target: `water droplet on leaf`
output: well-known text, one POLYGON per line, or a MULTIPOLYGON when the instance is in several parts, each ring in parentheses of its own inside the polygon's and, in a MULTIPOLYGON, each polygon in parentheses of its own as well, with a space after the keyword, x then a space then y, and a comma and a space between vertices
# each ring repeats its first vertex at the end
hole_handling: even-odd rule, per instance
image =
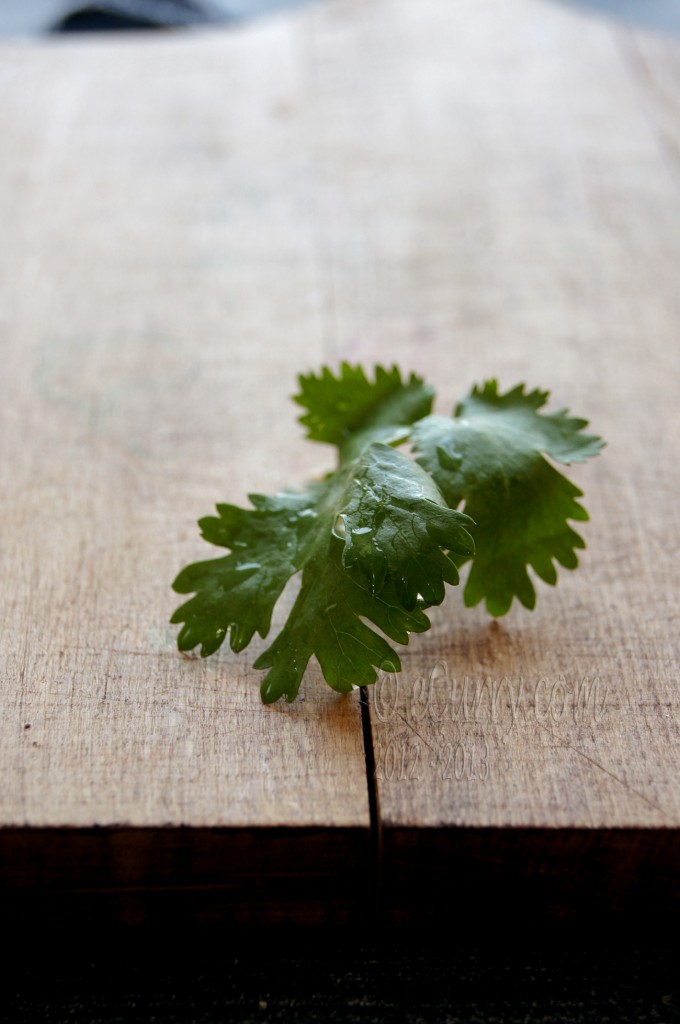
POLYGON ((342 540, 344 540, 346 536, 346 526, 344 516, 339 514, 336 519, 332 529, 333 535, 342 540))

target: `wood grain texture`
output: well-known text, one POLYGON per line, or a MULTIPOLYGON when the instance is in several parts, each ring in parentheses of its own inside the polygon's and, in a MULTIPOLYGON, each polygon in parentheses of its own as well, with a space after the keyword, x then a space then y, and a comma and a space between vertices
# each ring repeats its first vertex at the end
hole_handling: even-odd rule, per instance
MULTIPOLYGON (((669 888, 680 813, 676 556, 678 549, 678 267, 680 263, 680 180, 666 141, 676 132, 680 46, 544 0, 361 0, 334 0, 236 32, 92 42, 4 45, 0 73, 0 208, 4 244, 0 254, 2 590, 0 620, 2 824, 16 828, 6 850, 33 828, 121 827, 132 849, 131 829, 343 829, 356 838, 334 863, 365 868, 369 810, 358 701, 334 696, 312 671, 295 706, 261 707, 250 652, 190 662, 175 653, 170 581, 183 563, 208 555, 194 524, 215 503, 296 483, 329 467, 328 453, 303 443, 289 399, 298 372, 342 359, 415 368, 437 385, 439 412, 484 377, 548 388, 610 443, 600 459, 569 474, 586 491, 588 549, 577 574, 562 572, 557 591, 541 585, 535 613, 516 608, 496 624, 451 593, 428 634, 412 638, 398 682, 387 677, 370 695, 385 901, 406 918, 426 896, 412 881, 434 855, 440 880, 449 862, 465 870, 489 830, 507 830, 491 847, 487 873, 559 855, 569 894, 580 852, 631 887, 632 865, 665 881, 652 891, 657 906, 669 888), (663 51, 664 108, 625 46, 641 54, 663 51)), ((614 885, 609 903, 627 902, 614 885)))
POLYGON ((312 678, 297 707, 263 708, 251 652, 238 658, 226 651, 204 663, 179 656, 168 617, 180 601, 169 586, 183 563, 212 555, 195 525, 219 501, 244 501, 246 492, 281 487, 314 470, 314 453, 304 450, 289 399, 299 370, 322 359, 313 223, 304 217, 303 154, 282 108, 300 88, 288 24, 278 21, 252 35, 3 46, 0 193, 3 244, 0 262, 3 367, 0 440, 2 465, 2 659, 1 822, 7 826, 368 827, 368 806, 359 701, 340 698, 312 678))
MULTIPOLYGON (((434 306, 450 322, 440 333, 453 338, 463 264, 469 299, 486 310, 485 323, 468 323, 465 337, 449 344, 461 384, 495 371, 508 385, 522 379, 551 386, 557 401, 587 415, 610 444, 599 461, 570 474, 586 491, 592 522, 584 528, 590 547, 577 574, 562 573, 558 590, 542 587, 536 613, 515 609, 507 618, 491 623, 481 611, 457 611, 455 595, 435 616, 435 629, 417 641, 397 692, 389 680, 379 691, 382 715, 373 717, 378 740, 384 742, 396 729, 437 742, 435 769, 424 763, 419 784, 380 787, 386 822, 550 825, 678 824, 676 647, 672 628, 678 609, 671 552, 677 548, 678 422, 675 413, 678 374, 676 270, 680 256, 680 198, 607 26, 546 4, 526 5, 537 17, 531 34, 513 6, 492 35, 474 34, 461 15, 442 17, 439 5, 431 4, 428 37, 437 41, 418 62, 420 8, 411 33, 405 8, 398 36, 409 54, 402 67, 427 68, 434 84, 428 100, 442 122, 431 136, 423 119, 413 119, 409 147, 442 184, 419 193, 440 206, 436 274, 451 282, 452 293, 434 306), (451 785, 440 777, 446 741, 488 740, 488 776, 476 785, 451 785), (494 225, 482 252, 453 245, 452 233, 461 229, 444 211, 464 208, 460 178, 466 184, 465 220, 494 225), (425 703, 430 672, 437 676, 432 708, 425 703), (446 128, 462 145, 442 146, 446 128), (483 142, 494 160, 481 160, 483 142)), ((410 211, 413 231, 403 231, 404 240, 414 240, 418 213, 410 211)), ((406 274, 407 258, 400 259, 395 272, 406 274)))
MULTIPOLYGON (((680 264, 680 199, 677 174, 622 47, 620 27, 548 4, 483 4, 484 14, 432 4, 401 7, 392 24, 403 57, 383 72, 376 33, 370 74, 352 87, 375 97, 391 92, 392 69, 399 67, 400 114, 394 114, 394 139, 408 137, 408 154, 385 177, 400 181, 398 197, 383 186, 364 231, 374 244, 388 236, 392 247, 366 262, 379 279, 372 296, 399 295, 394 336, 428 363, 443 392, 442 412, 473 380, 497 375, 507 387, 521 380, 550 387, 558 405, 569 405, 609 441, 601 460, 570 475, 586 492, 588 549, 577 574, 562 573, 556 592, 541 584, 536 612, 517 609, 494 623, 481 610, 465 611, 454 593, 434 616, 432 633, 414 640, 399 678, 386 678, 370 695, 388 906, 440 912, 448 891, 454 905, 473 861, 478 884, 485 876, 470 829, 509 828, 505 858, 492 854, 486 863, 507 864, 506 883, 519 883, 514 867, 531 851, 523 829, 547 828, 544 863, 551 864, 560 845, 574 858, 580 846, 584 866, 593 853, 588 830, 619 828, 676 830, 646 862, 645 874, 666 879, 659 891, 678 908, 677 829, 680 818, 680 758, 678 740, 678 593, 674 553, 678 551, 678 327, 677 269, 680 264)), ((610 905, 627 903, 617 884, 633 898, 625 866, 644 839, 624 832, 609 847, 610 905)), ((352 303, 348 289, 341 306, 345 323, 371 317, 370 304, 352 303)), ((665 81, 680 67, 679 44, 664 39, 665 81)), ((476 905, 495 888, 481 883, 469 899, 476 905)), ((675 123, 669 102, 664 116, 675 123)))
MULTIPOLYGON (((516 609, 499 623, 457 605, 455 594, 433 617, 432 633, 415 639, 398 679, 384 681, 372 694, 378 804, 383 829, 385 905, 438 913, 448 891, 455 905, 466 869, 462 834, 451 828, 448 857, 442 826, 515 829, 506 839, 508 882, 528 849, 526 827, 585 829, 563 848, 586 865, 594 856, 591 828, 673 829, 675 835, 644 859, 645 878, 664 877, 651 906, 677 906, 677 829, 680 813, 676 553, 678 549, 678 314, 677 269, 680 259, 678 173, 645 107, 646 97, 623 52, 620 27, 549 4, 424 5, 390 5, 389 28, 382 5, 365 5, 346 33, 322 25, 316 36, 316 62, 340 106, 321 151, 338 185, 328 218, 334 226, 338 352, 413 360, 440 386, 442 412, 474 381, 489 376, 547 386, 609 441, 600 462, 570 474, 585 490, 592 521, 584 530, 589 547, 578 574, 562 573, 558 591, 542 587, 536 613, 516 609), (338 122, 362 142, 358 171, 339 160, 338 122), (349 241, 358 237, 364 253, 348 265, 349 241)), ((655 844, 630 830, 605 848, 612 884, 632 896, 630 861, 639 845, 655 850, 655 844)), ((664 40, 667 87, 680 64, 678 44, 664 40)), ((549 864, 560 844, 555 833, 544 858, 549 864)), ((608 890, 611 904, 626 905, 626 897, 608 890)), ((667 100, 664 117, 674 125, 674 110, 667 100)), ((483 883, 470 899, 479 910, 483 883)))

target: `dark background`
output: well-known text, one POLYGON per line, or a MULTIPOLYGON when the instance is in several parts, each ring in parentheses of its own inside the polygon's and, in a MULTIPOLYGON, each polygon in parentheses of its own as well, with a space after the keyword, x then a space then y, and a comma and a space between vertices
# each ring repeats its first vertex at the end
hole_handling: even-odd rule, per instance
POLYGON ((113 935, 39 935, 39 929, 13 949, 8 967, 5 1021, 18 1022, 103 1022, 138 1022, 216 1024, 223 1021, 263 1022, 311 1022, 340 1021, 383 1024, 463 1024, 518 1024, 544 1022, 656 1022, 666 1024, 680 1020, 680 1000, 677 952, 653 936, 641 936, 641 943, 618 943, 615 936, 523 936, 521 921, 508 921, 504 933, 471 945, 454 919, 441 923, 441 936, 403 931, 382 937, 317 931, 204 932, 181 936, 126 931, 113 935))

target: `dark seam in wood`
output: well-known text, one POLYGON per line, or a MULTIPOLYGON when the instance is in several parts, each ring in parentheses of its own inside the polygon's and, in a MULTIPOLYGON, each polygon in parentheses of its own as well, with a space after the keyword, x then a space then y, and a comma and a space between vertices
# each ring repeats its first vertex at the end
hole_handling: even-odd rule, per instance
POLYGON ((363 740, 365 756, 367 791, 368 795, 370 831, 369 847, 371 863, 369 869, 373 875, 368 890, 372 906, 368 909, 378 922, 383 918, 382 895, 383 838, 378 791, 376 781, 375 759, 368 691, 366 687, 360 687, 360 700, 363 740))

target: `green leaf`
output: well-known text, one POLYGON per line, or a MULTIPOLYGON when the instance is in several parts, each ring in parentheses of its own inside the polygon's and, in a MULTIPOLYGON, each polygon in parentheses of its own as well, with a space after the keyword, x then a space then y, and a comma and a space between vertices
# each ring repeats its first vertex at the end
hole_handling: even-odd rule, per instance
POLYGON ((444 597, 444 582, 456 585, 459 581, 458 569, 444 551, 454 551, 457 555, 468 556, 474 552, 474 543, 466 528, 472 524, 470 518, 449 508, 433 479, 413 461, 394 449, 381 444, 372 444, 363 455, 351 482, 348 501, 340 514, 345 542, 342 561, 345 568, 354 569, 373 592, 380 592, 386 578, 390 579, 400 603, 407 609, 413 609, 420 602, 429 606, 441 603, 444 597))
POLYGON ((382 444, 370 444, 357 461, 327 481, 328 494, 319 502, 319 542, 303 573, 301 590, 283 631, 255 663, 255 667, 272 669, 262 683, 261 695, 267 704, 283 695, 293 701, 310 657, 315 654, 327 683, 339 692, 375 682, 378 667, 396 671, 401 667, 397 653, 361 619, 367 619, 390 638, 405 645, 410 632, 426 631, 431 624, 421 609, 442 602, 445 593, 443 582, 458 583, 458 570, 442 551, 443 547, 468 556, 475 548, 466 528, 470 518, 448 508, 432 479, 407 457, 382 444))
POLYGON ((528 608, 535 607, 535 589, 526 569, 529 565, 543 581, 553 585, 558 579, 554 561, 571 570, 578 565, 576 550, 586 547, 584 541, 568 524, 568 520, 587 520, 586 510, 576 500, 582 492, 550 465, 543 454, 563 463, 582 461, 598 453, 604 444, 600 438, 582 433, 587 421, 568 417, 565 409, 547 416, 539 412, 547 400, 547 392, 525 392, 523 385, 501 395, 494 380, 488 382, 459 403, 453 419, 437 416, 425 417, 411 432, 418 463, 433 476, 448 504, 455 508, 464 503, 465 512, 475 521, 476 551, 464 593, 465 605, 472 606, 485 599, 488 611, 495 616, 506 614, 515 596, 528 608))
POLYGON ((549 392, 536 389, 530 392, 525 392, 525 386, 520 384, 503 395, 499 393, 497 380, 489 380, 480 388, 474 387, 471 393, 458 403, 454 415, 460 419, 472 419, 481 429, 484 424, 489 432, 494 433, 502 423, 503 436, 513 433, 522 439, 522 447, 547 454, 564 464, 583 462, 599 453, 605 444, 599 436, 581 433, 588 424, 587 420, 569 416, 565 408, 550 414, 537 412, 547 404, 549 392))
POLYGON ((242 651, 254 637, 268 635, 274 608, 289 578, 301 573, 300 590, 282 629, 254 665, 269 670, 261 685, 263 701, 294 700, 311 657, 317 658, 328 685, 341 692, 375 681, 378 668, 398 670, 401 662, 391 643, 406 644, 411 633, 424 631, 431 625, 424 610, 443 601, 446 583, 457 584, 459 565, 474 558, 464 594, 467 605, 485 600, 492 614, 504 614, 515 596, 531 608, 536 597, 527 566, 550 584, 556 581, 555 561, 571 569, 577 564, 576 550, 585 544, 566 521, 588 518, 577 498, 582 494, 545 459, 546 455, 559 462, 581 461, 599 452, 603 441, 582 431, 587 422, 569 417, 565 409, 549 415, 541 412, 548 394, 519 387, 501 396, 494 380, 475 390, 457 406, 454 419, 430 415, 433 391, 415 374, 404 381, 398 369, 376 367, 372 381, 361 368, 343 364, 337 376, 324 367, 318 375, 301 376, 297 402, 308 411, 301 419, 311 439, 338 445, 338 469, 300 492, 250 496, 252 508, 217 505, 217 514, 199 521, 204 539, 229 551, 227 556, 186 566, 172 584, 178 593, 195 595, 178 608, 170 621, 181 624, 177 645, 184 651, 199 646, 204 657, 212 653, 228 638, 233 651, 242 651), (412 441, 417 460, 394 447, 407 439, 412 441), (476 549, 469 531, 474 526, 476 549))
POLYGON ((171 621, 184 623, 177 642, 183 651, 200 644, 203 656, 214 652, 229 634, 233 651, 244 649, 257 630, 264 637, 269 629, 273 609, 289 577, 303 568, 301 589, 282 631, 255 664, 270 671, 262 684, 263 700, 294 699, 310 657, 317 657, 328 685, 340 691, 375 681, 377 668, 400 668, 398 653, 364 619, 394 641, 406 644, 409 634, 430 628, 422 608, 442 602, 445 582, 458 583, 458 571, 443 549, 466 555, 473 550, 468 517, 448 508, 435 483, 411 459, 384 444, 369 444, 358 457, 305 493, 252 497, 254 511, 218 505, 219 516, 200 520, 204 538, 233 550, 230 556, 186 567, 175 580, 174 589, 197 594, 176 611, 171 621))
POLYGON ((170 623, 185 623, 178 636, 178 649, 188 651, 201 644, 201 656, 208 656, 218 649, 228 634, 232 650, 237 652, 249 645, 256 631, 264 637, 269 631, 273 609, 286 583, 302 564, 306 542, 315 516, 313 493, 287 494, 271 496, 250 495, 254 509, 248 510, 225 504, 217 505, 218 517, 207 517, 199 521, 203 537, 213 544, 233 549, 232 554, 222 558, 195 563, 184 568, 175 579, 172 589, 183 594, 196 592, 194 597, 177 609, 170 623))
POLYGON ((343 452, 345 459, 372 441, 394 443, 403 440, 408 434, 408 426, 431 411, 434 392, 421 378, 413 374, 404 382, 396 365, 390 369, 376 366, 374 382, 368 379, 362 367, 343 362, 337 377, 326 366, 317 374, 299 376, 300 391, 293 399, 308 411, 300 418, 300 423, 307 428, 307 438, 336 445, 343 450, 352 442, 352 452, 343 452))
POLYGON ((310 657, 316 656, 326 681, 333 689, 342 692, 375 682, 377 669, 399 671, 401 667, 399 656, 382 636, 361 620, 365 617, 395 642, 406 644, 410 633, 426 631, 430 626, 430 621, 421 609, 405 610, 388 582, 377 595, 370 592, 343 570, 341 559, 342 543, 330 536, 326 548, 304 568, 301 589, 284 628, 271 645, 255 662, 255 667, 271 669, 261 684, 262 700, 269 704, 284 695, 289 702, 294 700, 310 657))

